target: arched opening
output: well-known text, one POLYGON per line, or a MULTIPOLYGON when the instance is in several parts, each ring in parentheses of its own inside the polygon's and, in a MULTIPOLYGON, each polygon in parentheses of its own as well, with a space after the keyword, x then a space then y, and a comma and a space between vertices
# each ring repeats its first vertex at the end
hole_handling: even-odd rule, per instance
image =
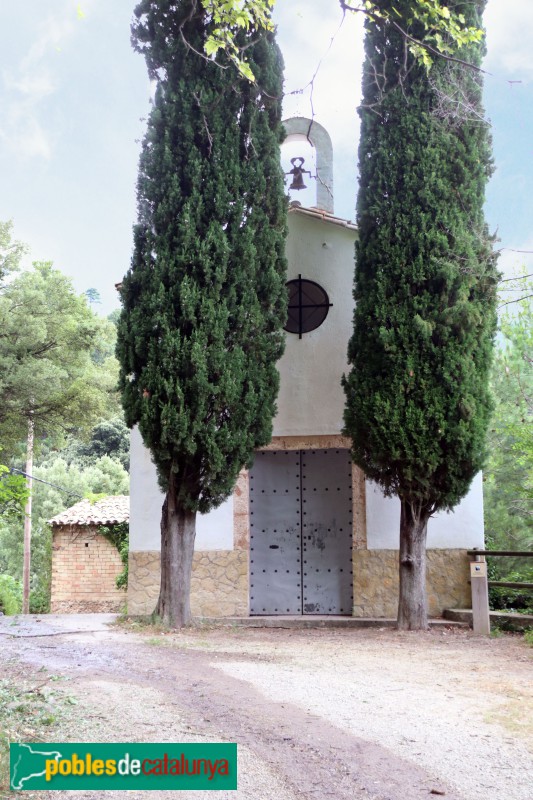
POLYGON ((291 134, 281 146, 281 161, 283 170, 286 174, 286 186, 290 201, 299 201, 303 207, 317 207, 316 162, 316 154, 315 149, 307 139, 302 134, 291 134), (301 190, 289 189, 293 180, 293 175, 287 174, 294 168, 290 161, 295 158, 304 158, 302 168, 308 171, 303 174, 303 179, 307 188, 301 190))

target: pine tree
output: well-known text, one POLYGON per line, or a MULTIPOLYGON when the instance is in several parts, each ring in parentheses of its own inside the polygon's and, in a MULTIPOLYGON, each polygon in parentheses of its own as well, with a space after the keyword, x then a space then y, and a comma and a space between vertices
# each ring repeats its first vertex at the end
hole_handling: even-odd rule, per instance
POLYGON ((123 309, 119 323, 118 343, 123 401, 128 425, 138 425, 157 469, 160 484, 166 495, 162 513, 162 577, 157 612, 170 625, 180 626, 190 621, 189 589, 194 545, 196 512, 207 512, 230 495, 240 468, 252 461, 254 449, 269 442, 278 386, 276 362, 282 354, 286 304, 284 242, 286 231, 286 201, 280 163, 282 62, 272 35, 249 30, 243 43, 257 81, 246 81, 230 62, 218 64, 201 56, 210 27, 209 17, 198 0, 144 0, 136 7, 133 43, 146 57, 150 77, 158 83, 142 151, 138 182, 138 222, 135 228, 132 264, 122 286, 123 309))
MULTIPOLYGON (((353 458, 387 495, 397 495, 401 500, 399 629, 426 628, 425 554, 427 522, 436 511, 452 509, 465 494, 484 462, 486 432, 491 411, 488 381, 496 319, 496 264, 483 215, 484 189, 492 168, 488 127, 483 117, 480 73, 438 57, 429 72, 408 53, 405 38, 388 21, 367 21, 360 151, 360 186, 357 210, 359 233, 356 256, 354 332, 347 353, 353 369, 344 381, 346 395, 345 430, 353 439, 353 458)), ((468 24, 479 26, 485 1, 443 3, 452 13, 464 15, 468 24)), ((457 52, 458 57, 478 65, 484 51, 482 41, 457 52)), ((410 2, 385 2, 407 20, 410 2)), ((412 25, 408 32, 419 39, 421 33, 412 25)))

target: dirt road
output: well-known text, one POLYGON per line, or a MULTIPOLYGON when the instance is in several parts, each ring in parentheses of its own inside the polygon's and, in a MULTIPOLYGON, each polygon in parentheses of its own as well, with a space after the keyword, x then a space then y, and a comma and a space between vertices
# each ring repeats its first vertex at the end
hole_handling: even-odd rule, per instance
MULTIPOLYGON (((236 800, 287 800, 325 798, 360 800, 416 800, 443 795, 449 800, 533 800, 533 651, 516 638, 478 639, 468 631, 448 629, 418 635, 379 630, 281 630, 206 628, 179 635, 108 626, 109 618, 92 615, 19 620, 16 625, 0 620, 0 660, 13 669, 61 675, 68 681, 68 695, 76 697, 76 715, 54 740, 155 742, 237 741, 239 749, 239 791, 216 794, 236 800)), ((155 798, 154 792, 106 792, 105 797, 155 798)), ((49 798, 97 798, 95 793, 54 792, 49 798)), ((180 796, 198 798, 202 792, 182 792, 180 796)), ((175 797, 174 793, 160 792, 158 798, 175 797)))

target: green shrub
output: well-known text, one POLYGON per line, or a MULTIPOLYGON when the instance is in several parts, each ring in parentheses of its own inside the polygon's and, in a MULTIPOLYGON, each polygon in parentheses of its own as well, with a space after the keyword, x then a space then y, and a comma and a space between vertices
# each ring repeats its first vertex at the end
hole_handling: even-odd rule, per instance
POLYGON ((129 536, 127 535, 122 540, 118 549, 124 566, 121 572, 116 579, 116 584, 117 588, 123 588, 127 589, 128 583, 128 566, 129 544, 129 536))
POLYGON ((0 574, 0 611, 9 616, 20 613, 22 606, 22 584, 10 575, 4 574, 0 574))
POLYGON ((35 614, 40 614, 49 613, 50 609, 50 603, 49 588, 41 586, 30 591, 30 613, 35 614))
MULTIPOLYGON (((491 587, 489 590, 489 602, 491 610, 500 611, 515 611, 521 613, 533 613, 533 592, 529 589, 515 589, 504 587, 491 587)), ((501 571, 497 574, 496 570, 489 565, 489 579, 510 582, 533 582, 533 567, 529 565, 524 566, 522 569, 505 572, 501 571)))
POLYGON ((129 544, 129 522, 123 522, 107 526, 101 526, 98 531, 116 547, 120 555, 123 565, 123 569, 116 579, 116 584, 117 588, 127 588, 128 584, 128 566, 129 544))

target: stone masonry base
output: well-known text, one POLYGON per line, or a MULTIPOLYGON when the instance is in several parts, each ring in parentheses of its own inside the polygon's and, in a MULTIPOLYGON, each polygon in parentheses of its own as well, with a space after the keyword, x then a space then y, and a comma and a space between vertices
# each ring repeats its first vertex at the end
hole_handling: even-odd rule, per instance
MULTIPOLYGON (((196 551, 194 557, 191 590, 191 608, 194 616, 218 617, 237 617, 248 616, 248 553, 243 550, 228 551, 196 551)), ((397 614, 398 590, 398 550, 354 550, 354 601, 353 616, 364 618, 395 618, 397 614)), ((470 606, 469 559, 465 550, 427 550, 427 588, 430 617, 441 616, 445 608, 462 608, 470 606)), ((129 552, 128 613, 134 615, 148 615, 153 612, 158 599, 160 576, 160 555, 157 551, 144 552, 129 552)))
POLYGON ((122 596, 118 599, 100 600, 85 599, 80 598, 74 601, 64 600, 56 600, 51 605, 51 613, 58 614, 64 614, 73 613, 77 614, 90 613, 122 613, 126 604, 126 593, 121 589, 122 596))
MULTIPOLYGON (((191 609, 193 616, 223 617, 248 616, 248 552, 241 550, 232 551, 198 551, 194 552, 193 571, 191 586, 191 609)), ((129 553, 128 604, 128 615, 149 615, 154 611, 159 594, 160 576, 160 554, 156 551, 138 551, 129 553)))
MULTIPOLYGON (((354 600, 353 617, 373 617, 396 618, 399 587, 399 554, 397 550, 353 550, 354 600)), ((429 613, 431 617, 441 616, 444 609, 471 607, 471 592, 469 584, 469 558, 465 550, 453 549, 436 549, 427 551, 427 586, 429 613)))

